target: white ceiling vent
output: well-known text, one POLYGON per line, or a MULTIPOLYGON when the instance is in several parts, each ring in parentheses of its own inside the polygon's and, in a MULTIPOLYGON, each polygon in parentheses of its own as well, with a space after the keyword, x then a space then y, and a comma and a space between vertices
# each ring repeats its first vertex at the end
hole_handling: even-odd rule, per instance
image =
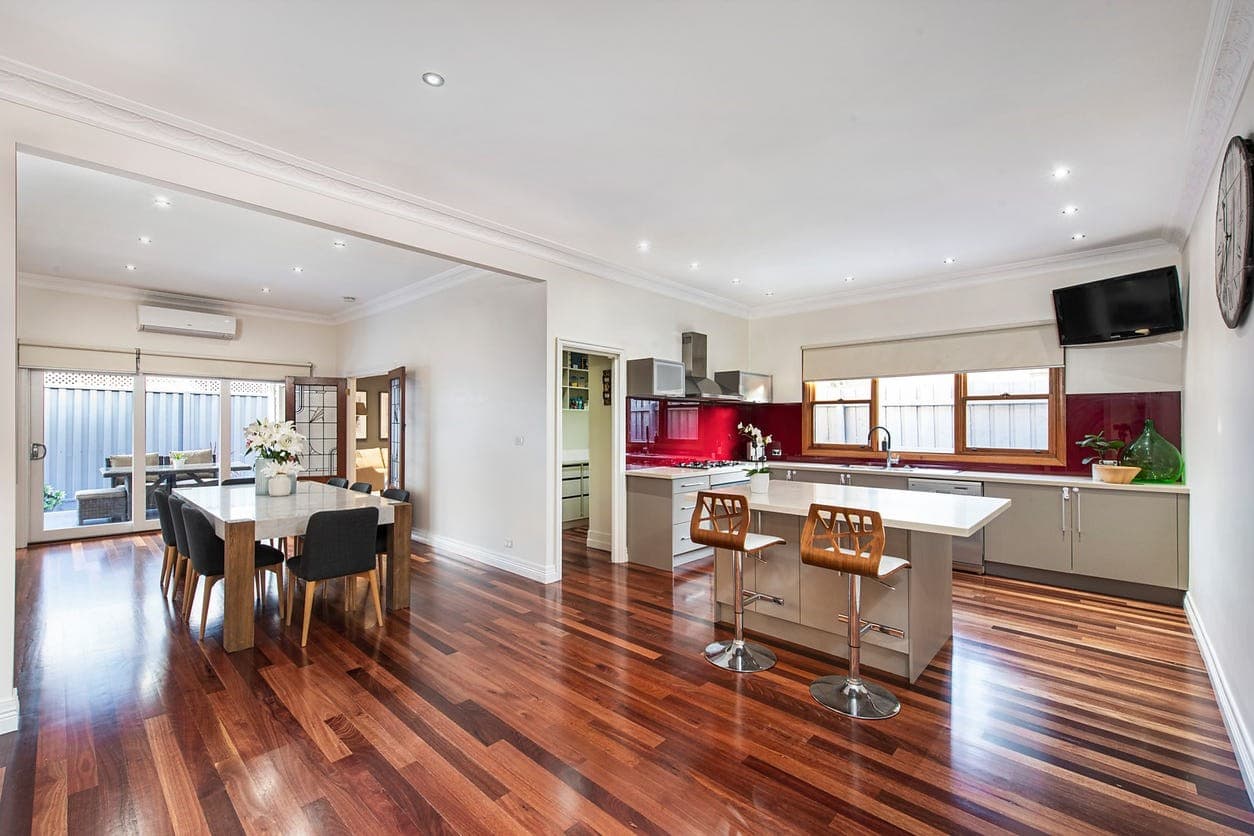
POLYGON ((236 338, 237 319, 232 316, 145 305, 138 305, 138 326, 140 331, 176 334, 190 336, 228 340, 236 338))

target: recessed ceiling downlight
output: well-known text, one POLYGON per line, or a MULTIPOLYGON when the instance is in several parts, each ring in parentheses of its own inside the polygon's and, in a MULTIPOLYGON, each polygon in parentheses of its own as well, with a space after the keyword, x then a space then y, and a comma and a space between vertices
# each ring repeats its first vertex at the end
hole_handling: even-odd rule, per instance
POLYGON ((167 197, 163 196, 155 196, 153 199, 153 204, 158 208, 169 208, 172 204, 171 200, 167 197))
POLYGON ((439 87, 445 85, 445 79, 443 75, 429 71, 422 74, 421 78, 424 83, 433 87, 439 87))
POLYGON ((1053 178, 1059 180, 1064 179, 1069 176, 1071 172, 1068 167, 1059 165, 1055 167, 1052 172, 1053 178))
POLYGON ((733 278, 729 281, 734 285, 738 285, 742 282, 740 278, 733 278))
POLYGON ((152 237, 144 235, 137 238, 140 244, 148 245, 152 243, 152 237))
POLYGON ((651 242, 647 240, 640 240, 637 244, 637 249, 641 252, 649 252, 651 248, 651 242))
POLYGON ((271 294, 272 290, 268 287, 262 287, 260 290, 261 293, 266 295, 271 294))
POLYGON ((1061 214, 1065 216, 1071 216, 1077 214, 1079 211, 1079 207, 1074 205, 1067 205, 1061 210, 1061 214))
POLYGON ((843 280, 847 283, 853 282, 855 280, 855 276, 851 275, 846 275, 843 280))
POLYGON ((689 269, 692 271, 696 271, 700 269, 700 262, 694 261, 689 264, 689 269))
POLYGON ((347 242, 340 240, 334 240, 331 245, 334 248, 344 250, 347 246, 347 242))
POLYGON ((353 296, 343 296, 342 301, 346 303, 354 303, 357 301, 357 297, 353 296))
POLYGON ((1072 234, 1072 240, 1078 241, 1087 238, 1086 233, 1081 232, 1077 232, 1072 234))
POLYGON ((952 256, 943 258, 943 263, 946 265, 951 265, 956 263, 956 257, 952 256))
POLYGON ((294 266, 292 269, 293 272, 298 274, 303 272, 303 267, 301 266, 294 266))
POLYGON ((137 269, 135 264, 128 264, 123 265, 127 271, 134 271, 137 269))

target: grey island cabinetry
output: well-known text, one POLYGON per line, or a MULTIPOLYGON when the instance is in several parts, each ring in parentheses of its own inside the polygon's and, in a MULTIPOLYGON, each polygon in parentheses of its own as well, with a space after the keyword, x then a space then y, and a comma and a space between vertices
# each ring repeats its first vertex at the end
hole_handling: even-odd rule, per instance
MULTIPOLYGON (((911 568, 893 580, 892 586, 871 582, 863 584, 862 618, 905 631, 902 638, 871 632, 863 637, 862 653, 865 664, 915 681, 952 635, 952 539, 971 536, 1005 511, 1011 504, 1004 499, 945 495, 851 486, 772 480, 768 493, 751 493, 744 485, 730 489, 749 497, 752 531, 781 537, 786 543, 763 550, 760 560, 744 560, 744 588, 783 599, 782 605, 762 600, 746 608, 745 627, 758 634, 813 648, 842 658, 847 655, 847 626, 840 619, 847 611, 847 578, 841 574, 800 563, 799 545, 802 526, 812 503, 879 511, 888 530, 888 553, 911 560, 911 568)), ((715 589, 719 622, 732 622, 733 587, 731 553, 720 549, 715 557, 715 589)))
POLYGON ((627 471, 627 547, 629 563, 670 571, 679 566, 710 557, 714 550, 693 543, 689 536, 690 519, 696 504, 694 492, 744 484, 748 479, 746 467, 740 463, 715 467, 652 467, 627 471))

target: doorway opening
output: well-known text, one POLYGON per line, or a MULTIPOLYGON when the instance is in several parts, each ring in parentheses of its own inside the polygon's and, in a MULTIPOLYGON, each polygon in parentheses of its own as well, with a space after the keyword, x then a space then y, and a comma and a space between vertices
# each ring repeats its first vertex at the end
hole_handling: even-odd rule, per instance
POLYGON ((381 374, 357 377, 352 380, 353 400, 351 407, 353 463, 351 481, 368 483, 376 494, 390 488, 403 490, 405 482, 405 367, 399 367, 381 374))
POLYGON ((557 501, 559 522, 557 544, 561 563, 625 562, 624 495, 623 491, 625 459, 620 377, 621 351, 559 340, 557 379, 557 501))

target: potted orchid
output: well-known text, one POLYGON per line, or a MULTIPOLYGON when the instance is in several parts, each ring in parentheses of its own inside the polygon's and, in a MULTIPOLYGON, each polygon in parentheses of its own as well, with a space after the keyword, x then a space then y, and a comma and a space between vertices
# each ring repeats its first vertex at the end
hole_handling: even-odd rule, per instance
POLYGON ((752 424, 746 424, 742 422, 737 424, 737 431, 748 440, 747 449, 747 459, 753 464, 747 470, 750 480, 750 487, 751 493, 766 493, 769 489, 769 469, 766 465, 766 445, 771 443, 773 439, 771 435, 764 435, 760 429, 752 424))
POLYGON ((295 492, 297 473, 301 470, 300 457, 306 450, 306 438, 298 433, 293 422, 259 419, 245 428, 244 437, 247 452, 258 455, 255 464, 256 480, 256 490, 259 495, 284 496, 295 492))

